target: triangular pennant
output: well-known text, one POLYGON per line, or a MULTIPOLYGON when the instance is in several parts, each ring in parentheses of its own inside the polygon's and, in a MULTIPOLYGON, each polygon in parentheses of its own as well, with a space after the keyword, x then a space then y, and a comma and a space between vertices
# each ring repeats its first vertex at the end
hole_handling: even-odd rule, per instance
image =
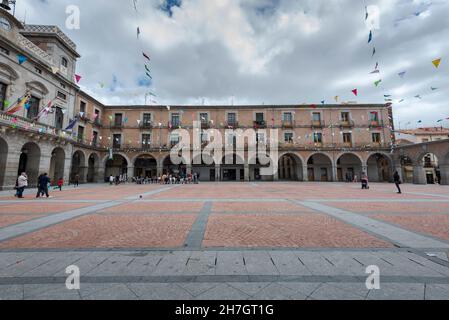
POLYGON ((404 71, 399 73, 398 72, 399 77, 404 78, 404 77, 406 73, 406 71, 404 71))
POLYGON ((377 80, 379 81, 375 81, 374 83, 376 87, 380 86, 378 85, 383 81, 381 80, 377 80))
POLYGON ((144 52, 142 53, 144 57, 150 61, 151 60, 149 56, 145 53, 144 52))
POLYGON ((441 58, 437 59, 432 61, 432 62, 435 67, 438 68, 441 62, 441 58))
POLYGON ((53 66, 51 67, 52 71, 53 74, 57 74, 59 72, 59 68, 55 66, 53 66))
POLYGON ((17 56, 19 65, 23 64, 26 60, 27 61, 28 58, 22 55, 18 54, 17 56))
POLYGON ((358 89, 354 89, 353 91, 352 89, 352 93, 356 96, 358 96, 358 89))
POLYGON ((75 79, 77 83, 79 83, 82 77, 82 76, 75 74, 75 79))
POLYGON ((369 36, 368 43, 370 43, 371 42, 373 37, 372 32, 373 31, 370 31, 369 36))

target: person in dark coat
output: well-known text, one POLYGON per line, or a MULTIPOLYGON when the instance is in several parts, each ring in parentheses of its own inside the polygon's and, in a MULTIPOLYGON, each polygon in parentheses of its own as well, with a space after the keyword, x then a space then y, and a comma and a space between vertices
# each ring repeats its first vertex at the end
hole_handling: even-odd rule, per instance
POLYGON ((49 196, 48 186, 50 182, 50 178, 49 178, 47 173, 45 173, 39 177, 38 182, 38 190, 36 196, 36 198, 39 198, 41 194, 41 193, 46 195, 47 199, 49 196))
POLYGON ((401 181, 399 174, 396 170, 393 177, 394 178, 394 182, 398 190, 398 194, 401 194, 402 192, 400 187, 401 181))

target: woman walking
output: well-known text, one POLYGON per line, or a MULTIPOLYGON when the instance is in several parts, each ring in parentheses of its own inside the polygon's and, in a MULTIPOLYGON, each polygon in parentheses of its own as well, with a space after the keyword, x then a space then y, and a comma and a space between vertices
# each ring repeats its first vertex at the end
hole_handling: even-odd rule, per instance
POLYGON ((18 177, 17 184, 17 197, 19 198, 23 198, 23 194, 24 190, 28 185, 28 178, 25 172, 24 172, 18 177))
POLYGON ((396 170, 393 177, 394 178, 394 182, 398 190, 397 194, 402 194, 401 187, 400 189, 400 184, 402 183, 398 172, 396 170))

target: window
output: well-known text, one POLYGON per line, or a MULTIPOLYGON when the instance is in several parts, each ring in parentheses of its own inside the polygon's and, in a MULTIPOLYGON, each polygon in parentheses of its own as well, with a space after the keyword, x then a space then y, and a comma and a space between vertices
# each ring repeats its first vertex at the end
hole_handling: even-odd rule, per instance
POLYGON ((6 97, 7 85, 3 83, 0 83, 0 110, 5 110, 6 108, 5 103, 6 97))
POLYGON ((341 115, 341 121, 344 122, 348 122, 350 121, 350 117, 349 112, 342 112, 341 115))
POLYGON ((152 117, 151 113, 147 113, 143 114, 143 125, 146 127, 150 126, 152 122, 152 117))
POLYGON ((379 118, 378 120, 378 112, 370 112, 370 121, 373 122, 378 122, 379 118))
POLYGON ((0 52, 4 54, 9 55, 10 53, 11 52, 3 47, 0 47, 0 52))
MULTIPOLYGON (((80 104, 80 112, 85 113, 86 111, 86 103, 83 101, 81 101, 80 104)), ((59 93, 58 91, 58 95, 59 97, 59 93)))
POLYGON ((60 84, 61 88, 66 89, 66 85, 65 84, 61 82, 60 84))
POLYGON ((314 143, 318 143, 321 144, 322 142, 322 133, 314 133, 313 135, 314 143))
POLYGON ((199 114, 201 123, 208 123, 209 121, 208 122, 209 117, 208 113, 201 113, 199 114))
POLYGON ((285 132, 284 135, 284 141, 287 143, 292 143, 293 141, 293 133, 291 132, 285 132))
POLYGON ((264 113, 256 113, 256 121, 258 124, 262 124, 264 121, 264 113))
POLYGON ((121 127, 123 122, 123 114, 119 113, 116 113, 115 116, 114 122, 114 126, 119 127, 121 127))
POLYGON ((283 121, 287 122, 291 122, 293 119, 293 114, 290 112, 287 112, 283 113, 283 121))
POLYGON ((95 147, 98 141, 98 132, 94 131, 93 130, 92 139, 92 143, 95 147))
POLYGON ((67 59, 63 57, 61 60, 61 66, 67 68, 68 66, 68 61, 67 59))
POLYGON ((346 144, 351 144, 352 142, 352 134, 350 133, 343 133, 343 142, 346 144))
POLYGON ((227 116, 227 121, 228 125, 235 125, 236 123, 236 113, 228 113, 227 116))
POLYGON ((39 110, 40 103, 40 99, 37 98, 33 96, 29 99, 28 106, 27 118, 29 119, 33 119, 37 117, 39 110))
POLYGON ((143 149, 147 149, 150 148, 151 144, 151 134, 142 134, 142 147, 143 149))
POLYGON ((84 128, 83 126, 79 126, 78 129, 78 141, 81 142, 84 140, 84 128))
POLYGON ((42 70, 36 67, 35 66, 35 70, 38 74, 42 74, 42 70))
POLYGON ((381 138, 380 133, 372 133, 372 142, 375 143, 379 143, 381 142, 381 138))
POLYGON ((121 147, 121 142, 122 138, 121 134, 114 134, 113 137, 113 148, 116 149, 120 149, 121 147))
POLYGON ((66 94, 63 93, 59 91, 57 93, 57 97, 65 101, 67 98, 66 94))
POLYGON ((171 116, 171 123, 173 127, 179 127, 181 125, 180 121, 180 117, 179 113, 173 113, 171 116))
POLYGON ((99 124, 100 122, 100 111, 96 109, 95 110, 94 112, 95 116, 94 120, 96 124, 99 124))
POLYGON ((313 113, 312 118, 313 121, 316 122, 321 122, 321 113, 315 112, 317 113, 313 113))
POLYGON ((55 128, 58 129, 62 129, 63 125, 64 117, 62 110, 60 107, 56 107, 55 110, 55 128))
POLYGON ((170 136, 170 145, 173 146, 177 145, 178 144, 180 140, 179 133, 171 133, 170 136))

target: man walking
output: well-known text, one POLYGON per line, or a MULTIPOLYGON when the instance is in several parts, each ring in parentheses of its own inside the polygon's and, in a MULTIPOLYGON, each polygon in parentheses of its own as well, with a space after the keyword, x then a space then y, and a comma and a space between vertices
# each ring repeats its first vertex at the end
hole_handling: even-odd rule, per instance
POLYGON ((38 190, 36 196, 36 198, 39 198, 41 194, 41 193, 46 195, 47 198, 49 198, 49 195, 48 186, 50 182, 50 180, 48 177, 47 173, 44 173, 43 175, 39 177, 38 186, 38 190))
POLYGON ((402 194, 401 187, 400 189, 401 180, 398 172, 396 170, 393 177, 394 178, 394 182, 398 190, 397 194, 402 194))
POLYGON ((79 174, 76 174, 74 178, 74 188, 79 187, 79 182, 80 178, 79 174))
POLYGON ((28 178, 25 172, 24 172, 18 177, 17 184, 17 197, 19 198, 23 198, 23 194, 24 190, 28 185, 28 178))

